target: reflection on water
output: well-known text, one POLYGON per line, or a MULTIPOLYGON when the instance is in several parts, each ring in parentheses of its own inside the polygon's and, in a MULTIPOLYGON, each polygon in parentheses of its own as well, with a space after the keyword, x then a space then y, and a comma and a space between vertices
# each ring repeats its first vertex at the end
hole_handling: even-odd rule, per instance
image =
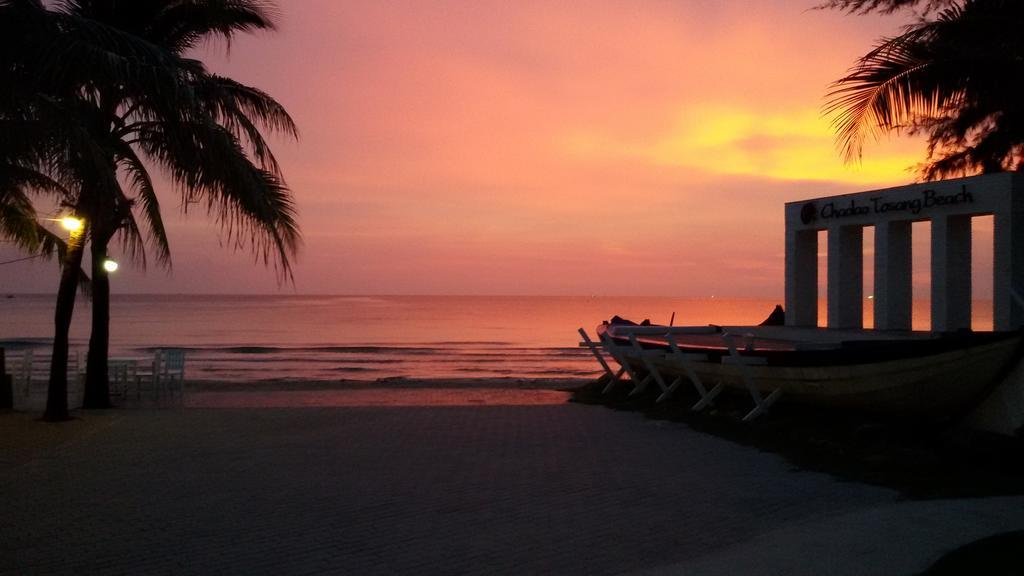
MULTIPOLYGON (((975 300, 972 304, 972 329, 976 331, 989 331, 993 329, 993 304, 991 300, 975 300)), ((912 307, 912 326, 914 330, 929 330, 931 325, 930 299, 914 299, 912 307)), ((874 299, 865 299, 863 321, 865 328, 874 328, 874 299)), ((827 321, 827 303, 822 299, 819 303, 819 326, 825 326, 827 321)))
MULTIPOLYGON (((596 374, 594 359, 577 347, 579 326, 590 330, 613 315, 665 324, 675 314, 675 325, 748 324, 761 322, 781 300, 761 299, 610 297, 430 297, 423 296, 367 297, 339 296, 148 296, 115 296, 112 305, 111 354, 139 356, 156 347, 186 347, 188 379, 232 382, 374 380, 385 378, 587 378, 596 374)), ((6 347, 48 346, 52 333, 53 296, 19 296, 0 300, 0 343, 6 347)), ((73 346, 84 351, 87 345, 90 309, 86 300, 79 303, 72 329, 73 346)), ((915 302, 915 327, 928 328, 917 320, 927 320, 927 302, 915 302)), ((976 327, 991 327, 991 304, 987 316, 976 314, 976 327)), ((865 313, 870 319, 870 300, 865 313)))

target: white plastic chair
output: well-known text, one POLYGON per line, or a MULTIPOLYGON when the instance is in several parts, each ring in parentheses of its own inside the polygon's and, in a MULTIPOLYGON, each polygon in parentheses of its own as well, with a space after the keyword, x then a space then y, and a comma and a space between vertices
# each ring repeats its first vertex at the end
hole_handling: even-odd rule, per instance
POLYGON ((136 379, 137 363, 133 360, 108 360, 109 391, 111 397, 123 399, 127 397, 129 383, 134 383, 136 379))
POLYGON ((155 399, 159 402, 162 389, 172 398, 177 394, 179 401, 183 401, 184 389, 184 349, 159 349, 154 352, 154 359, 150 370, 139 370, 135 373, 136 393, 136 398, 141 400, 143 388, 147 386, 154 391, 155 399))
POLYGON ((33 361, 33 350, 27 349, 22 352, 20 361, 12 371, 13 378, 14 398, 14 405, 15 409, 28 410, 35 408, 32 401, 32 383, 33 361))
MULTIPOLYGON (((46 354, 37 354, 31 349, 25 349, 20 353, 20 357, 11 357, 14 409, 25 411, 43 410, 47 404, 48 392, 50 357, 46 354)), ((85 375, 81 352, 69 353, 67 367, 67 404, 70 409, 78 409, 83 405, 85 375)))
POLYGON ((73 355, 69 355, 69 359, 67 371, 68 401, 69 407, 75 408, 83 406, 84 401, 84 396, 86 377, 86 362, 83 358, 82 351, 76 350, 73 355))
POLYGON ((167 389, 169 396, 173 397, 176 393, 180 402, 183 402, 184 388, 184 371, 185 351, 181 349, 164 349, 163 366, 163 371, 160 376, 161 384, 167 389))

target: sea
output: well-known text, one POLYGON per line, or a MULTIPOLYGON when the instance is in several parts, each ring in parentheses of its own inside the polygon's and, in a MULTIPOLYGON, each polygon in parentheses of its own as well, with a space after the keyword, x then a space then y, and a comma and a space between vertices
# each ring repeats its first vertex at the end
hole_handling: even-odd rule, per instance
MULTIPOLYGON (((780 299, 736 298, 477 296, 113 295, 111 306, 111 356, 146 357, 159 347, 185 348, 188 381, 236 384, 377 381, 428 380, 502 381, 583 380, 598 376, 600 368, 588 351, 579 347, 581 326, 592 336, 597 325, 615 315, 639 321, 679 325, 754 325, 768 316, 780 299)), ((31 348, 47 355, 53 336, 54 295, 0 295, 0 345, 12 353, 31 348)), ((71 333, 71 348, 84 356, 88 343, 91 309, 88 299, 78 298, 71 333)), ((975 329, 991 329, 991 302, 975 303, 975 329)), ((914 302, 915 328, 927 328, 927 301, 914 302)))

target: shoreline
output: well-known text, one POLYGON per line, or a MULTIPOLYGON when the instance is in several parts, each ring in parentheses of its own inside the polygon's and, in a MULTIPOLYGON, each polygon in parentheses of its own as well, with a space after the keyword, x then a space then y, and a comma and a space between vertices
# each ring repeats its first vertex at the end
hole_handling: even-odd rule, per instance
POLYGON ((571 391, 594 382, 594 378, 455 378, 414 378, 399 376, 381 378, 373 380, 347 380, 343 379, 330 381, 318 380, 262 380, 243 382, 208 380, 194 380, 190 379, 186 381, 186 394, 190 392, 277 392, 331 390, 400 389, 502 389, 571 391))

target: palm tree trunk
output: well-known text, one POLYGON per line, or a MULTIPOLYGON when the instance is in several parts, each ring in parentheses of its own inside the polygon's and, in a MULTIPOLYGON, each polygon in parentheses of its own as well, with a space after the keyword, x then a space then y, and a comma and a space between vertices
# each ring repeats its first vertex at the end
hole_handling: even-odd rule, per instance
POLYGON ((108 363, 109 345, 109 322, 110 296, 109 277, 103 265, 107 257, 107 243, 98 238, 95 228, 91 246, 92 266, 92 323, 87 362, 87 367, 83 408, 90 409, 101 409, 110 408, 108 363))
POLYGON ((69 242, 61 277, 57 298, 55 314, 55 332, 49 377, 47 402, 43 419, 47 421, 62 421, 70 419, 67 400, 68 383, 67 378, 67 371, 69 348, 69 332, 74 309, 76 292, 80 281, 81 264, 84 250, 84 230, 78 238, 74 238, 69 242))

